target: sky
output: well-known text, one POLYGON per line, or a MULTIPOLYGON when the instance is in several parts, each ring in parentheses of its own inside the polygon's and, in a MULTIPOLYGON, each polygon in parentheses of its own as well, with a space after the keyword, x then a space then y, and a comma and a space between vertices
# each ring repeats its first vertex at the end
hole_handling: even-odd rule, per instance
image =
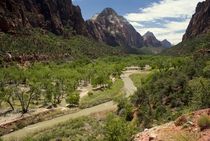
POLYGON ((124 16, 134 27, 141 35, 144 35, 148 30, 154 33, 157 39, 161 40, 168 39, 172 44, 176 44, 180 42, 184 33, 195 10, 197 3, 205 0, 73 0, 74 5, 79 5, 82 11, 82 14, 85 20, 90 19, 94 15, 101 12, 105 8, 110 7, 114 9, 118 14, 124 16))

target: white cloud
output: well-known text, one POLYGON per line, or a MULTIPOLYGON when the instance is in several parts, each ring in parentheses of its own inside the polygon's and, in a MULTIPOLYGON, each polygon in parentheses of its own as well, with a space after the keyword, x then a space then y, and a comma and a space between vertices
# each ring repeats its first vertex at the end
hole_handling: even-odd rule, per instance
POLYGON ((130 21, 130 24, 136 27, 143 27, 143 25, 137 22, 134 22, 130 21))
POLYGON ((162 39, 166 38, 172 42, 174 44, 180 42, 184 33, 184 32, 188 25, 196 6, 198 2, 202 1, 204 0, 162 0, 158 3, 153 3, 148 7, 141 9, 139 9, 139 12, 135 13, 129 13, 125 15, 125 18, 142 34, 146 32, 146 31, 150 31, 154 33, 157 37, 157 38, 162 40, 162 39), (148 25, 144 23, 147 22, 151 22, 148 27, 148 25), (142 26, 138 26, 138 24, 140 25, 142 26))

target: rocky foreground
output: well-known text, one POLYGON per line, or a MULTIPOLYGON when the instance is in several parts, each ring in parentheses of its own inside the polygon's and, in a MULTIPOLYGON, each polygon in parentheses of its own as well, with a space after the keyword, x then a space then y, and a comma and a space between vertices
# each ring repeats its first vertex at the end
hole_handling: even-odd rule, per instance
POLYGON ((198 123, 199 119, 204 115, 209 117, 210 119, 210 109, 204 109, 206 110, 202 110, 191 113, 188 115, 184 115, 178 118, 176 121, 164 124, 164 125, 157 126, 150 129, 146 129, 146 130, 136 135, 134 141, 183 141, 210 141, 210 130, 208 127, 201 129, 201 128, 198 123))

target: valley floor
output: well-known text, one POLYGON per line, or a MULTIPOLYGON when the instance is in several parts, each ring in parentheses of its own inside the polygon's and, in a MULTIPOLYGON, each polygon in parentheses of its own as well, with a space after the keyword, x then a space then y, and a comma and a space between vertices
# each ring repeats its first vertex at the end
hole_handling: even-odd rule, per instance
MULTIPOLYGON (((41 132, 43 130, 48 129, 55 126, 60 123, 63 123, 69 120, 70 119, 78 118, 79 117, 86 116, 103 112, 107 112, 116 111, 117 109, 117 104, 116 104, 112 101, 111 101, 89 108, 88 108, 81 110, 78 112, 62 116, 49 120, 41 122, 31 125, 19 130, 3 136, 2 138, 6 141, 12 140, 15 139, 16 141, 19 140, 24 137, 37 132, 41 132)), ((123 90, 127 96, 129 96, 133 94, 137 89, 133 83, 129 76, 133 74, 142 73, 146 72, 145 71, 135 70, 127 70, 126 72, 125 70, 121 76, 121 80, 122 79, 124 83, 124 87, 123 90)), ((82 96, 85 96, 88 92, 89 89, 84 88, 83 91, 81 91, 82 96)))

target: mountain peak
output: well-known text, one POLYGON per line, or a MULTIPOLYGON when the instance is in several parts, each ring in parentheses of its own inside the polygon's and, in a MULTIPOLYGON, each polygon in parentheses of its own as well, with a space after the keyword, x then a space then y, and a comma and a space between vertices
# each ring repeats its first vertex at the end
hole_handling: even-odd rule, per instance
POLYGON ((87 24, 89 34, 94 38, 100 41, 107 43, 108 45, 115 46, 122 46, 130 48, 133 47, 139 48, 143 46, 143 39, 142 37, 134 28, 124 17, 117 14, 116 11, 111 8, 105 8, 100 14, 95 16, 91 19, 86 22, 87 24))
POLYGON ((142 36, 147 37, 155 37, 155 36, 152 32, 148 31, 142 36))
POLYGON ((162 44, 162 46, 166 48, 169 48, 173 45, 166 39, 165 39, 161 42, 162 44))
POLYGON ((106 8, 100 13, 103 15, 118 15, 116 11, 114 9, 110 8, 106 8))

